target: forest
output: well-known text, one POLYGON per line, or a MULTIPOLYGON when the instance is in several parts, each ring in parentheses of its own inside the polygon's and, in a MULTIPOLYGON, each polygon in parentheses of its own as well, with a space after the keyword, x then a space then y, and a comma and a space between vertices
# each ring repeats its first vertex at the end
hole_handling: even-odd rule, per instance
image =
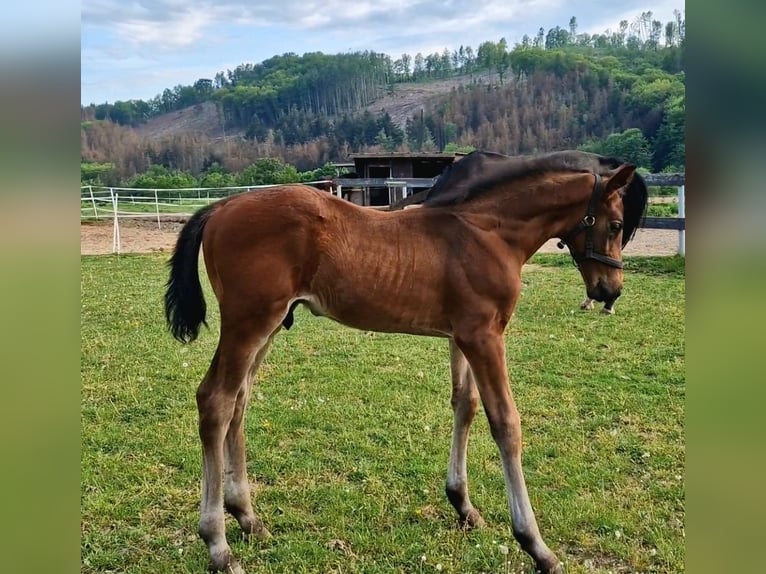
POLYGON ((351 153, 381 151, 445 151, 483 149, 518 155, 573 147, 622 157, 651 172, 685 171, 685 18, 678 10, 673 20, 662 23, 646 11, 632 22, 622 21, 617 30, 592 35, 578 32, 578 20, 572 16, 567 26, 541 29, 510 47, 504 38, 440 53, 391 56, 370 51, 332 55, 317 53, 278 55, 257 64, 243 64, 192 84, 167 89, 149 101, 131 100, 81 106, 82 183, 155 187, 160 179, 169 187, 249 185, 266 177, 257 166, 266 166, 280 180, 309 177, 303 174, 330 173, 332 163, 346 161, 351 153), (194 132, 165 136, 141 134, 140 127, 165 114, 203 105, 215 107, 225 138, 194 132), (367 107, 398 89, 452 78, 462 78, 451 90, 425 99, 419 112, 396 123, 387 112, 371 113, 367 107))

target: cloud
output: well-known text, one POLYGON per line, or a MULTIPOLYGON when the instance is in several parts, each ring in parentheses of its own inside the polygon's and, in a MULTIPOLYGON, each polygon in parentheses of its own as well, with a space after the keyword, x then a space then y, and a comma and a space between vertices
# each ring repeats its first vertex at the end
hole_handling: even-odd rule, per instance
POLYGON ((83 0, 81 13, 82 67, 84 97, 103 97, 129 99, 157 93, 175 84, 161 84, 163 70, 174 70, 172 82, 190 84, 200 77, 212 77, 216 72, 235 67, 229 63, 259 62, 281 53, 319 51, 330 54, 342 52, 369 50, 386 53, 396 59, 403 53, 425 55, 466 45, 477 49, 481 42, 505 38, 512 47, 525 33, 533 37, 538 28, 567 27, 571 16, 576 16, 580 32, 602 32, 607 28, 616 29, 621 19, 631 20, 643 11, 654 10, 656 19, 671 19, 673 7, 683 8, 683 0, 604 0, 214 0, 83 0), (138 73, 141 66, 145 67, 140 78, 115 77, 120 74, 138 73), (190 70, 186 79, 177 79, 184 69, 190 70), (197 75, 201 69, 207 70, 202 76, 197 75))
POLYGON ((116 24, 117 33, 126 40, 134 44, 147 45, 157 48, 174 48, 186 46, 199 41, 203 36, 204 30, 209 23, 200 12, 188 12, 179 15, 170 26, 163 22, 159 22, 142 19, 130 20, 116 24))
POLYGON ((342 33, 355 36, 362 41, 368 33, 376 37, 414 35, 454 34, 484 27, 493 28, 504 22, 509 25, 517 23, 526 15, 559 5, 563 0, 492 0, 479 3, 469 0, 360 0, 349 3, 345 0, 261 0, 257 2, 193 0, 184 1, 170 0, 127 2, 120 0, 84 0, 82 4, 82 20, 84 28, 112 29, 121 39, 135 45, 143 44, 162 47, 179 47, 192 44, 202 38, 207 30, 226 25, 275 26, 293 30, 297 33, 310 32, 342 33))

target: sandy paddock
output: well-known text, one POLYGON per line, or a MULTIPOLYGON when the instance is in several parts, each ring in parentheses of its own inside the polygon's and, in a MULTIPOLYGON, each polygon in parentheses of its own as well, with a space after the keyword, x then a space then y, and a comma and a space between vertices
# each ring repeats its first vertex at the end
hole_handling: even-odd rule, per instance
MULTIPOLYGON (((159 228, 156 220, 119 220, 121 253, 133 253, 172 252, 179 231, 184 222, 177 218, 169 221, 162 221, 159 228)), ((673 255, 677 253, 679 232, 671 230, 639 229, 634 239, 625 250, 625 255, 673 255)), ((113 225, 111 221, 92 222, 81 223, 81 254, 91 255, 112 253, 113 237, 113 225)), ((553 239, 546 243, 539 252, 547 253, 563 253, 556 246, 557 240, 553 239)))

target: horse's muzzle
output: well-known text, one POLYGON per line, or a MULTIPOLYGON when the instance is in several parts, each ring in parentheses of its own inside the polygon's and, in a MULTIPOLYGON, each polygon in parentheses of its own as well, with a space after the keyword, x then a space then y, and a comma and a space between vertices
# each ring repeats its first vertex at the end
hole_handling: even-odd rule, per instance
POLYGON ((599 302, 608 303, 613 303, 621 294, 621 288, 612 289, 606 286, 600 281, 597 285, 587 291, 588 297, 599 302))

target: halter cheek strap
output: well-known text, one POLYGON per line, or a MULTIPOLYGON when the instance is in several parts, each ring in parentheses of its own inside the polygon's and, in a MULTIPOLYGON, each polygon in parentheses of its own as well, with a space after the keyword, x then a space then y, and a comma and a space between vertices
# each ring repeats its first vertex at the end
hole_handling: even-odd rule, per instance
POLYGON ((600 175, 595 174, 595 179, 593 191, 589 202, 586 216, 568 233, 558 242, 557 246, 561 249, 568 247, 576 266, 579 266, 580 262, 587 259, 592 259, 616 268, 623 268, 623 262, 598 252, 594 251, 593 234, 593 229, 596 220, 595 215, 598 204, 604 192, 604 186, 600 175), (576 251, 573 246, 573 240, 581 231, 585 231, 585 250, 582 252, 576 251))

